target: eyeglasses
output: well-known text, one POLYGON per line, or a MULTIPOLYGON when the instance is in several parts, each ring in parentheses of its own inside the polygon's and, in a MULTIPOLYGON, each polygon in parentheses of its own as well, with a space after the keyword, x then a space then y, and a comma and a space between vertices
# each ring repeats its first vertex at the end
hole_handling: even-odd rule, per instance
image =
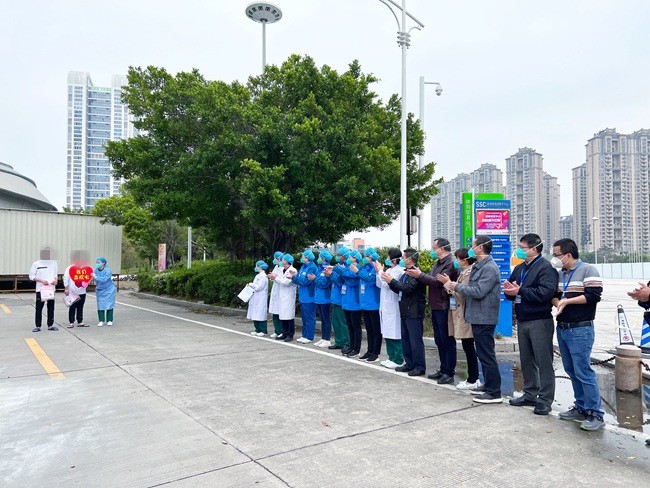
POLYGON ((566 255, 568 253, 558 254, 553 253, 552 256, 556 258, 560 258, 566 255))

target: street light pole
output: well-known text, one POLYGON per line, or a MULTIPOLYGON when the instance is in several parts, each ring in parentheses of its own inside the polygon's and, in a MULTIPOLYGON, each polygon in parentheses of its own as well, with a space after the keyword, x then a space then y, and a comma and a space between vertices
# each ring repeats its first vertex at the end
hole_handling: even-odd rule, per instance
POLYGON ((262 24, 262 71, 264 71, 266 64, 266 25, 269 23, 274 23, 278 21, 282 18, 282 13, 281 9, 273 4, 266 2, 256 2, 247 6, 245 11, 247 16, 254 21, 262 24))
POLYGON ((407 164, 406 101, 406 51, 410 44, 410 30, 423 28, 424 24, 419 21, 406 11, 406 0, 402 0, 401 6, 392 0, 379 0, 390 9, 396 20, 398 28, 397 39, 398 37, 398 44, 401 48, 402 58, 401 129, 400 168, 400 249, 405 250, 407 242, 407 219, 409 219, 407 203, 407 164), (406 31, 406 18, 407 16, 414 21, 417 25, 406 31), (401 23, 394 10, 393 7, 401 11, 401 23))
POLYGON ((596 224, 599 220, 599 216, 593 216, 592 218, 594 239, 594 260, 596 265, 598 262, 597 257, 597 253, 596 224))
MULTIPOLYGON (((425 85, 437 85, 436 93, 439 97, 442 93, 442 85, 438 82, 426 82, 424 76, 420 76, 419 81, 419 118, 421 130, 424 132, 424 105, 425 85)), ((424 236, 422 231, 423 227, 422 222, 422 209, 417 209, 417 214, 419 226, 418 227, 418 249, 423 249, 424 245, 424 236)), ((424 155, 420 153, 418 161, 418 166, 420 170, 424 165, 424 155)))

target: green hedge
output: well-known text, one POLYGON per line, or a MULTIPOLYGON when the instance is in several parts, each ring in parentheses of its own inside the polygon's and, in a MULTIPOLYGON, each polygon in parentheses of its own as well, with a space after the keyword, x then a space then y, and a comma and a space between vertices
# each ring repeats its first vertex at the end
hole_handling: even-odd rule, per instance
POLYGON ((241 261, 242 262, 219 261, 193 262, 191 270, 181 267, 175 268, 158 273, 143 273, 138 275, 138 282, 140 291, 207 303, 228 306, 241 306, 242 302, 236 297, 242 288, 254 279, 253 267, 255 263, 251 260, 241 261))

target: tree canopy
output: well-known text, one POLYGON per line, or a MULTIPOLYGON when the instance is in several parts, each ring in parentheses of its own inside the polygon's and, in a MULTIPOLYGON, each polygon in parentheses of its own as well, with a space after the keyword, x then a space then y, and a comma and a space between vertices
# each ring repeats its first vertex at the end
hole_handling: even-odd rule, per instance
MULTIPOLYGON (((279 67, 269 65, 261 76, 249 78, 247 84, 205 80, 197 70, 173 76, 160 67, 130 68, 122 97, 135 117, 140 136, 107 144, 107 152, 117 176, 127 178, 126 188, 139 205, 146 206, 157 220, 173 219, 204 230, 221 249, 245 256, 261 246, 270 251, 296 249, 316 241, 336 242, 349 232, 388 225, 399 215, 400 157, 400 99, 394 95, 384 104, 370 88, 378 79, 363 73, 356 61, 341 75, 326 65, 319 69, 311 58, 293 55, 279 67)), ((435 165, 430 163, 420 170, 413 156, 423 151, 423 133, 411 113, 408 118, 408 158, 409 208, 423 207, 436 191, 440 180, 432 181, 435 165)))

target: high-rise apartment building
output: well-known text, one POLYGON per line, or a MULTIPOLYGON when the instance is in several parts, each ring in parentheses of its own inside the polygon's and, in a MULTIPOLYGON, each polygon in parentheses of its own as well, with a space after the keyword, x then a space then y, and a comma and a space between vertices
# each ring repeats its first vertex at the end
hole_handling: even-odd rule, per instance
POLYGON ((460 240, 460 207, 463 193, 472 191, 476 194, 483 193, 503 193, 503 172, 493 164, 484 163, 476 170, 468 174, 462 173, 447 182, 443 182, 439 188, 439 193, 431 199, 431 237, 429 241, 438 237, 446 237, 454 246, 461 245, 460 240))
POLYGON ((572 169, 573 213, 573 226, 571 238, 577 243, 579 249, 584 250, 591 249, 592 243, 590 221, 588 220, 587 203, 587 190, 586 163, 572 169))
POLYGON ((121 100, 122 86, 128 83, 125 76, 113 76, 110 88, 94 86, 89 73, 72 71, 68 74, 68 116, 66 207, 77 209, 91 209, 99 199, 119 194, 122 181, 112 176, 110 163, 104 152, 104 147, 107 141, 124 139, 135 135, 132 119, 127 107, 121 100))
POLYGON ((639 251, 646 252, 650 251, 650 130, 642 129, 630 134, 620 134, 614 129, 606 129, 596 133, 586 144, 586 193, 587 223, 592 225, 592 248, 600 249, 607 248, 619 253, 639 251))
MULTIPOLYGON (((561 216, 559 223, 559 232, 558 239, 567 238, 575 240, 573 236, 574 228, 573 224, 574 220, 573 215, 567 216, 561 216)), ((548 247, 553 246, 551 242, 548 247)))
POLYGON ((511 242, 514 247, 522 235, 528 233, 536 233, 540 235, 546 244, 545 251, 547 251, 559 234, 560 205, 559 188, 556 178, 549 175, 543 171, 543 157, 532 148, 519 148, 517 153, 506 159, 506 198, 511 201, 511 212, 510 216, 511 230, 511 242))

